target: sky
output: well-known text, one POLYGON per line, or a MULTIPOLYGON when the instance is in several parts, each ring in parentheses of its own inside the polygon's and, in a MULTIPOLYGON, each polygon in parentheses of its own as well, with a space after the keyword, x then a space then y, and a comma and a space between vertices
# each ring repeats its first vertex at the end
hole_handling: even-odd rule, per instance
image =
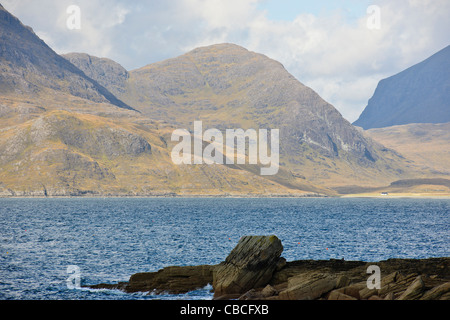
POLYGON ((393 75, 427 58, 450 44, 450 0, 332 0, 165 0, 134 0, 0 0, 2 5, 25 24, 31 26, 37 35, 59 54, 71 52, 84 52, 96 56, 109 58, 119 63, 129 71, 152 63, 175 57, 198 47, 220 43, 235 43, 255 52, 261 53, 282 63, 287 70, 302 83, 310 87, 331 104, 350 122, 357 120, 376 88, 380 80, 393 75), (74 11, 66 11, 72 4, 79 8, 79 24, 74 29, 74 11))

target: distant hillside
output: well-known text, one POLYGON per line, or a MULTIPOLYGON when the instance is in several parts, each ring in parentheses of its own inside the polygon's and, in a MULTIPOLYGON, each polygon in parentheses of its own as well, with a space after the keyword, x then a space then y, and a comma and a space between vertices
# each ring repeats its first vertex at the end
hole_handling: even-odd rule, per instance
POLYGON ((309 181, 315 184, 329 185, 359 182, 370 184, 392 182, 407 170, 390 151, 368 139, 341 116, 339 112, 316 93, 289 74, 281 63, 233 44, 219 44, 198 48, 178 57, 155 63, 128 72, 127 76, 110 62, 106 63, 111 74, 105 78, 104 73, 106 61, 93 57, 79 54, 72 54, 64 56, 86 73, 110 90, 129 105, 151 118, 166 121, 182 128, 192 129, 193 121, 203 120, 205 128, 279 128, 281 165, 300 181, 309 181))
MULTIPOLYGON (((177 166, 170 161, 170 151, 173 145, 169 140, 173 127, 140 118, 117 118, 61 111, 44 111, 37 109, 30 109, 32 118, 24 123, 0 128, 0 196, 118 196, 199 195, 279 195, 307 195, 313 192, 303 191, 296 185, 285 186, 271 181, 247 171, 226 166, 199 165, 195 166, 177 166)), ((17 108, 10 108, 11 120, 20 119, 21 115, 17 108)), ((325 190, 315 189, 319 193, 325 190)))
MULTIPOLYGON (((172 146, 170 136, 175 127, 148 118, 135 111, 104 87, 120 92, 121 84, 128 76, 128 72, 111 60, 89 57, 90 65, 95 65, 95 71, 83 66, 83 71, 66 59, 57 54, 35 35, 31 28, 25 26, 0 5, 0 196, 7 196, 158 195, 171 195, 210 194, 215 195, 306 194, 325 191, 306 182, 298 185, 290 175, 281 180, 282 184, 268 180, 238 167, 218 166, 177 166, 171 162, 170 153, 172 146), (91 79, 94 74, 97 80, 91 79)), ((80 53, 71 57, 76 60, 77 56, 88 57, 80 53)), ((286 175, 285 170, 280 170, 280 176, 286 175)))
POLYGON ((97 195, 102 196, 127 195, 191 195, 286 196, 336 195, 336 187, 353 186, 370 188, 385 186, 397 180, 427 178, 430 171, 421 170, 396 152, 367 137, 362 130, 353 126, 330 104, 287 72, 281 63, 233 44, 221 44, 198 48, 180 56, 128 71, 112 60, 78 53, 59 56, 32 32, 4 9, 0 8, 0 167, 0 195, 7 196, 97 195), (260 176, 260 164, 202 165, 176 165, 171 160, 171 151, 176 143, 171 140, 171 134, 177 128, 193 129, 193 121, 203 120, 204 130, 214 127, 220 129, 280 129, 280 168, 276 175, 260 176))
POLYGON ((354 124, 365 129, 378 128, 413 123, 441 123, 450 122, 450 45, 443 49, 422 62, 415 65, 391 77, 380 81, 373 96, 359 118, 354 124))
POLYGON ((105 88, 89 77, 71 63, 57 54, 50 48, 35 34, 31 28, 24 25, 0 5, 0 94, 12 97, 42 98, 46 98, 62 93, 100 103, 109 103, 125 109, 132 109, 120 100, 105 88))
POLYGON ((450 123, 436 124, 423 124, 419 123, 415 124, 401 125, 383 128, 376 128, 365 131, 368 136, 387 147, 395 150, 407 159, 414 162, 424 170, 431 170, 435 173, 439 173, 450 176, 450 123))

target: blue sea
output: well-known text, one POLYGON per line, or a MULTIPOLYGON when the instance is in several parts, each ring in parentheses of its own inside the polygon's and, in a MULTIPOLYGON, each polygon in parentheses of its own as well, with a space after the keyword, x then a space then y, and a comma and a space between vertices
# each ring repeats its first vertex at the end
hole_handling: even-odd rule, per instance
POLYGON ((224 260, 243 235, 277 235, 285 248, 282 255, 289 261, 304 259, 326 260, 331 258, 374 262, 391 258, 424 258, 450 256, 450 199, 381 199, 359 198, 60 198, 18 199, 9 198, 0 200, 0 299, 29 300, 71 300, 200 299, 212 299, 211 285, 183 295, 154 295, 145 293, 127 294, 117 290, 93 290, 85 288, 72 288, 66 284, 72 273, 68 273, 68 266, 77 266, 81 286, 102 283, 115 283, 128 280, 133 273, 156 271, 166 266, 183 265, 217 264, 224 260))

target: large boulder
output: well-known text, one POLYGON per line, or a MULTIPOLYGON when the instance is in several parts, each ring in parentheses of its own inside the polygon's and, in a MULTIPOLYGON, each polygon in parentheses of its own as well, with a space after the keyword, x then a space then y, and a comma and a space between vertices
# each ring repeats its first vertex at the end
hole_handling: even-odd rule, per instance
POLYGON ((269 236, 246 236, 242 237, 236 246, 230 253, 226 259, 215 268, 213 275, 214 298, 218 298, 225 295, 240 295, 251 289, 265 287, 271 279, 274 272, 277 268, 284 260, 279 258, 284 248, 281 242, 275 235, 269 236))

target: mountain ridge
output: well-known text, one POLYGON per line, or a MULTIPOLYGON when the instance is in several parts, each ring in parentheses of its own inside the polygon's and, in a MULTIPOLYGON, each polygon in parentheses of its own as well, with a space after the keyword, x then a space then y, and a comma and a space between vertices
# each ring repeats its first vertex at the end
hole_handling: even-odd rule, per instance
POLYGON ((31 98, 53 94, 55 90, 95 102, 108 103, 124 109, 135 110, 123 102, 94 80, 88 77, 78 68, 55 52, 42 40, 35 34, 31 27, 26 26, 1 6, 0 11, 0 71, 0 92, 5 95, 15 96, 13 95, 27 96, 31 98))
MULTIPOLYGON (((327 171, 334 175, 343 167, 354 175, 358 175, 356 167, 383 172, 390 164, 377 165, 377 159, 383 159, 385 151, 357 130, 330 104, 324 100, 310 88, 304 85, 289 73, 280 62, 273 60, 262 54, 252 52, 235 44, 226 43, 197 48, 179 56, 129 71, 129 76, 121 86, 127 88, 123 93, 116 92, 121 99, 151 118, 162 120, 191 129, 193 120, 202 120, 206 126, 223 130, 227 128, 280 128, 280 153, 283 157, 283 161, 293 163, 289 168, 295 175, 314 179, 321 175, 326 179, 327 171), (316 164, 314 159, 322 159, 313 172, 307 172, 316 164), (308 163, 308 169, 302 169, 302 163, 308 163)), ((86 67, 86 61, 82 62, 78 60, 77 66, 82 69, 86 67)))
POLYGON ((358 119, 352 124, 367 129, 377 128, 414 123, 441 123, 450 122, 450 45, 426 59, 390 77, 384 79, 380 81, 373 95, 370 99, 366 107, 358 119))
POLYGON ((128 71, 112 60, 78 53, 59 56, 11 16, 3 14, 0 18, 14 20, 17 28, 8 28, 10 34, 1 38, 0 49, 10 42, 18 48, 16 53, 3 50, 1 82, 17 84, 18 91, 0 91, 0 194, 29 196, 94 195, 146 196, 157 195, 310 196, 337 195, 336 187, 359 184, 368 187, 389 185, 392 181, 411 178, 423 178, 427 173, 414 172, 415 167, 396 153, 366 136, 364 132, 353 126, 330 104, 290 74, 280 62, 233 44, 220 44, 197 48, 180 56, 128 71), (194 121, 203 121, 204 128, 233 129, 280 129, 280 170, 274 176, 259 176, 260 164, 206 165, 175 165, 169 156, 176 142, 170 140, 173 131, 179 128, 191 129, 194 121), (96 90, 101 87, 130 108, 123 108, 113 104, 96 90), (23 78, 5 62, 9 57, 27 77, 23 78), (50 67, 44 71, 40 63, 50 67), (30 38, 18 36, 22 32, 30 38), (17 45, 17 39, 25 40, 17 45), (34 93, 33 86, 40 88, 34 93))

